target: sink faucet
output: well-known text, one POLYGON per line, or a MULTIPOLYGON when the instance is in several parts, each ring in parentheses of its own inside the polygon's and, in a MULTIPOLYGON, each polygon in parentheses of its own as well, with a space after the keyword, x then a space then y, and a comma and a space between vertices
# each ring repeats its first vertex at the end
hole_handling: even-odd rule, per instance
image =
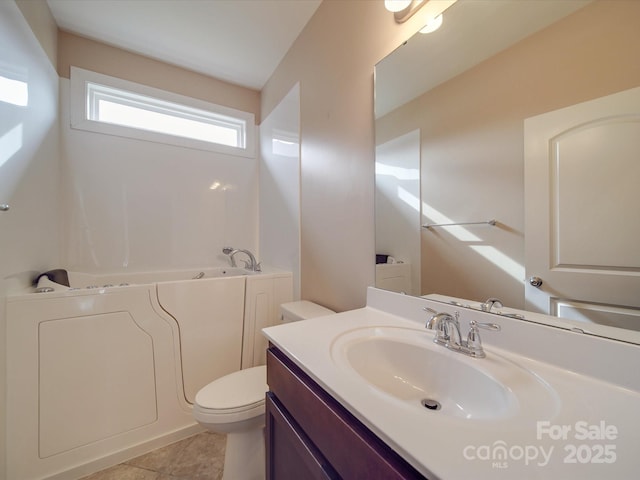
POLYGON ((239 253, 245 253, 249 258, 249 262, 245 262, 245 269, 250 270, 256 272, 261 272, 261 266, 259 262, 257 262, 255 256, 248 250, 240 249, 236 249, 232 247, 224 247, 222 251, 225 254, 229 256, 232 268, 237 266, 234 256, 239 253))
POLYGON ((479 328, 495 331, 499 331, 501 329, 499 325, 491 323, 479 323, 474 320, 469 321, 470 327, 466 340, 462 340, 459 325, 459 312, 456 311, 453 316, 451 314, 443 312, 432 315, 425 325, 426 328, 435 330, 435 334, 434 343, 442 345, 451 350, 476 358, 484 358, 486 355, 483 349, 479 333, 479 328))
POLYGON ((446 346, 448 348, 455 349, 461 345, 461 337, 459 325, 459 314, 456 310, 454 317, 448 313, 436 313, 429 319, 425 327, 436 331, 436 335, 434 339, 435 343, 446 346))

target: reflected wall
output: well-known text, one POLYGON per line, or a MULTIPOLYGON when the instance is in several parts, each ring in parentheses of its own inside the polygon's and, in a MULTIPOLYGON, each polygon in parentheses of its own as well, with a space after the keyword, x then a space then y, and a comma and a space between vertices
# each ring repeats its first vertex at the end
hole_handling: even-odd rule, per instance
POLYGON ((457 222, 497 219, 496 227, 482 226, 452 229, 420 229, 422 257, 422 294, 437 293, 478 300, 497 295, 506 305, 524 309, 524 221, 523 120, 528 117, 640 85, 640 65, 638 59, 640 3, 618 1, 613 2, 595 2, 428 92, 377 121, 376 140, 378 145, 417 128, 421 129, 421 191, 423 211, 422 223, 438 223, 447 219, 457 222))
POLYGON ((377 146, 375 173, 376 185, 375 202, 376 246, 376 287, 414 295, 420 295, 420 241, 415 231, 420 228, 420 130, 415 130, 377 146))

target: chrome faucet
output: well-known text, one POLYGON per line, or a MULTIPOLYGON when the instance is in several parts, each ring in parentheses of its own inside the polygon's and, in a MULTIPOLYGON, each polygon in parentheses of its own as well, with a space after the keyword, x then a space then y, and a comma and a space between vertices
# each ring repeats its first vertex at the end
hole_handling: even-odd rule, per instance
POLYGON ((425 327, 428 329, 433 329, 436 333, 434 340, 435 343, 446 346, 448 348, 455 349, 461 345, 461 337, 459 325, 459 313, 456 311, 453 316, 448 313, 436 313, 429 319, 425 327))
POLYGON ((502 303, 499 299, 491 297, 492 298, 488 298, 485 302, 480 305, 482 311, 489 312, 491 311, 492 307, 500 308, 504 308, 502 303))
POLYGON ((245 262, 245 269, 250 270, 256 272, 261 272, 261 267, 260 263, 256 260, 255 256, 248 250, 240 249, 236 249, 232 247, 224 247, 222 251, 225 254, 229 256, 232 268, 237 266, 234 256, 239 253, 245 253, 249 258, 249 262, 245 262))
MULTIPOLYGON (((500 331, 501 327, 499 325, 491 323, 479 323, 474 320, 469 321, 470 327, 466 340, 462 340, 459 325, 459 312, 456 311, 453 316, 448 313, 436 313, 430 317, 424 328, 435 330, 434 344, 442 345, 451 350, 476 358, 484 358, 486 355, 483 348, 479 333, 479 328, 495 331, 500 331)), ((431 309, 424 309, 431 311, 431 309)))

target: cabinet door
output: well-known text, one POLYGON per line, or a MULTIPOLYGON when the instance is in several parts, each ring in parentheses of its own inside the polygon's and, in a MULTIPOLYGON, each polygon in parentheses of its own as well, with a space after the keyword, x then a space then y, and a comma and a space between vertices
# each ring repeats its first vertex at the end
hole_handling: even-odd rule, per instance
POLYGON ((277 399, 272 393, 268 393, 266 400, 266 456, 267 480, 297 480, 301 479, 318 480, 338 479, 340 478, 304 433, 281 405, 277 399))
MULTIPOLYGON (((294 419, 297 428, 320 453, 317 458, 324 458, 340 476, 332 477, 359 480, 404 480, 425 478, 349 412, 343 406, 316 383, 283 353, 272 346, 267 353, 267 381, 271 393, 288 417, 294 419)), ((279 478, 301 480, 307 478, 283 476, 279 478)), ((267 444, 276 443, 272 437, 267 437, 267 444)))

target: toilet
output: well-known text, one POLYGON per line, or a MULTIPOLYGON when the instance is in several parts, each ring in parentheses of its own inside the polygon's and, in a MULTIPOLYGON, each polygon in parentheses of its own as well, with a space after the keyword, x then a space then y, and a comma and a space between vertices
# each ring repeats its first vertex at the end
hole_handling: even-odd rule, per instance
MULTIPOLYGON (((227 439, 224 465, 223 480, 260 480, 265 478, 265 450, 264 441, 265 409, 265 395, 268 390, 266 382, 266 366, 262 365, 241 370, 222 377, 203 387, 196 395, 193 407, 193 415, 196 421, 208 430, 227 434, 227 439)), ((281 304, 281 322, 285 323, 333 314, 333 311, 309 301, 298 301, 281 304)))

